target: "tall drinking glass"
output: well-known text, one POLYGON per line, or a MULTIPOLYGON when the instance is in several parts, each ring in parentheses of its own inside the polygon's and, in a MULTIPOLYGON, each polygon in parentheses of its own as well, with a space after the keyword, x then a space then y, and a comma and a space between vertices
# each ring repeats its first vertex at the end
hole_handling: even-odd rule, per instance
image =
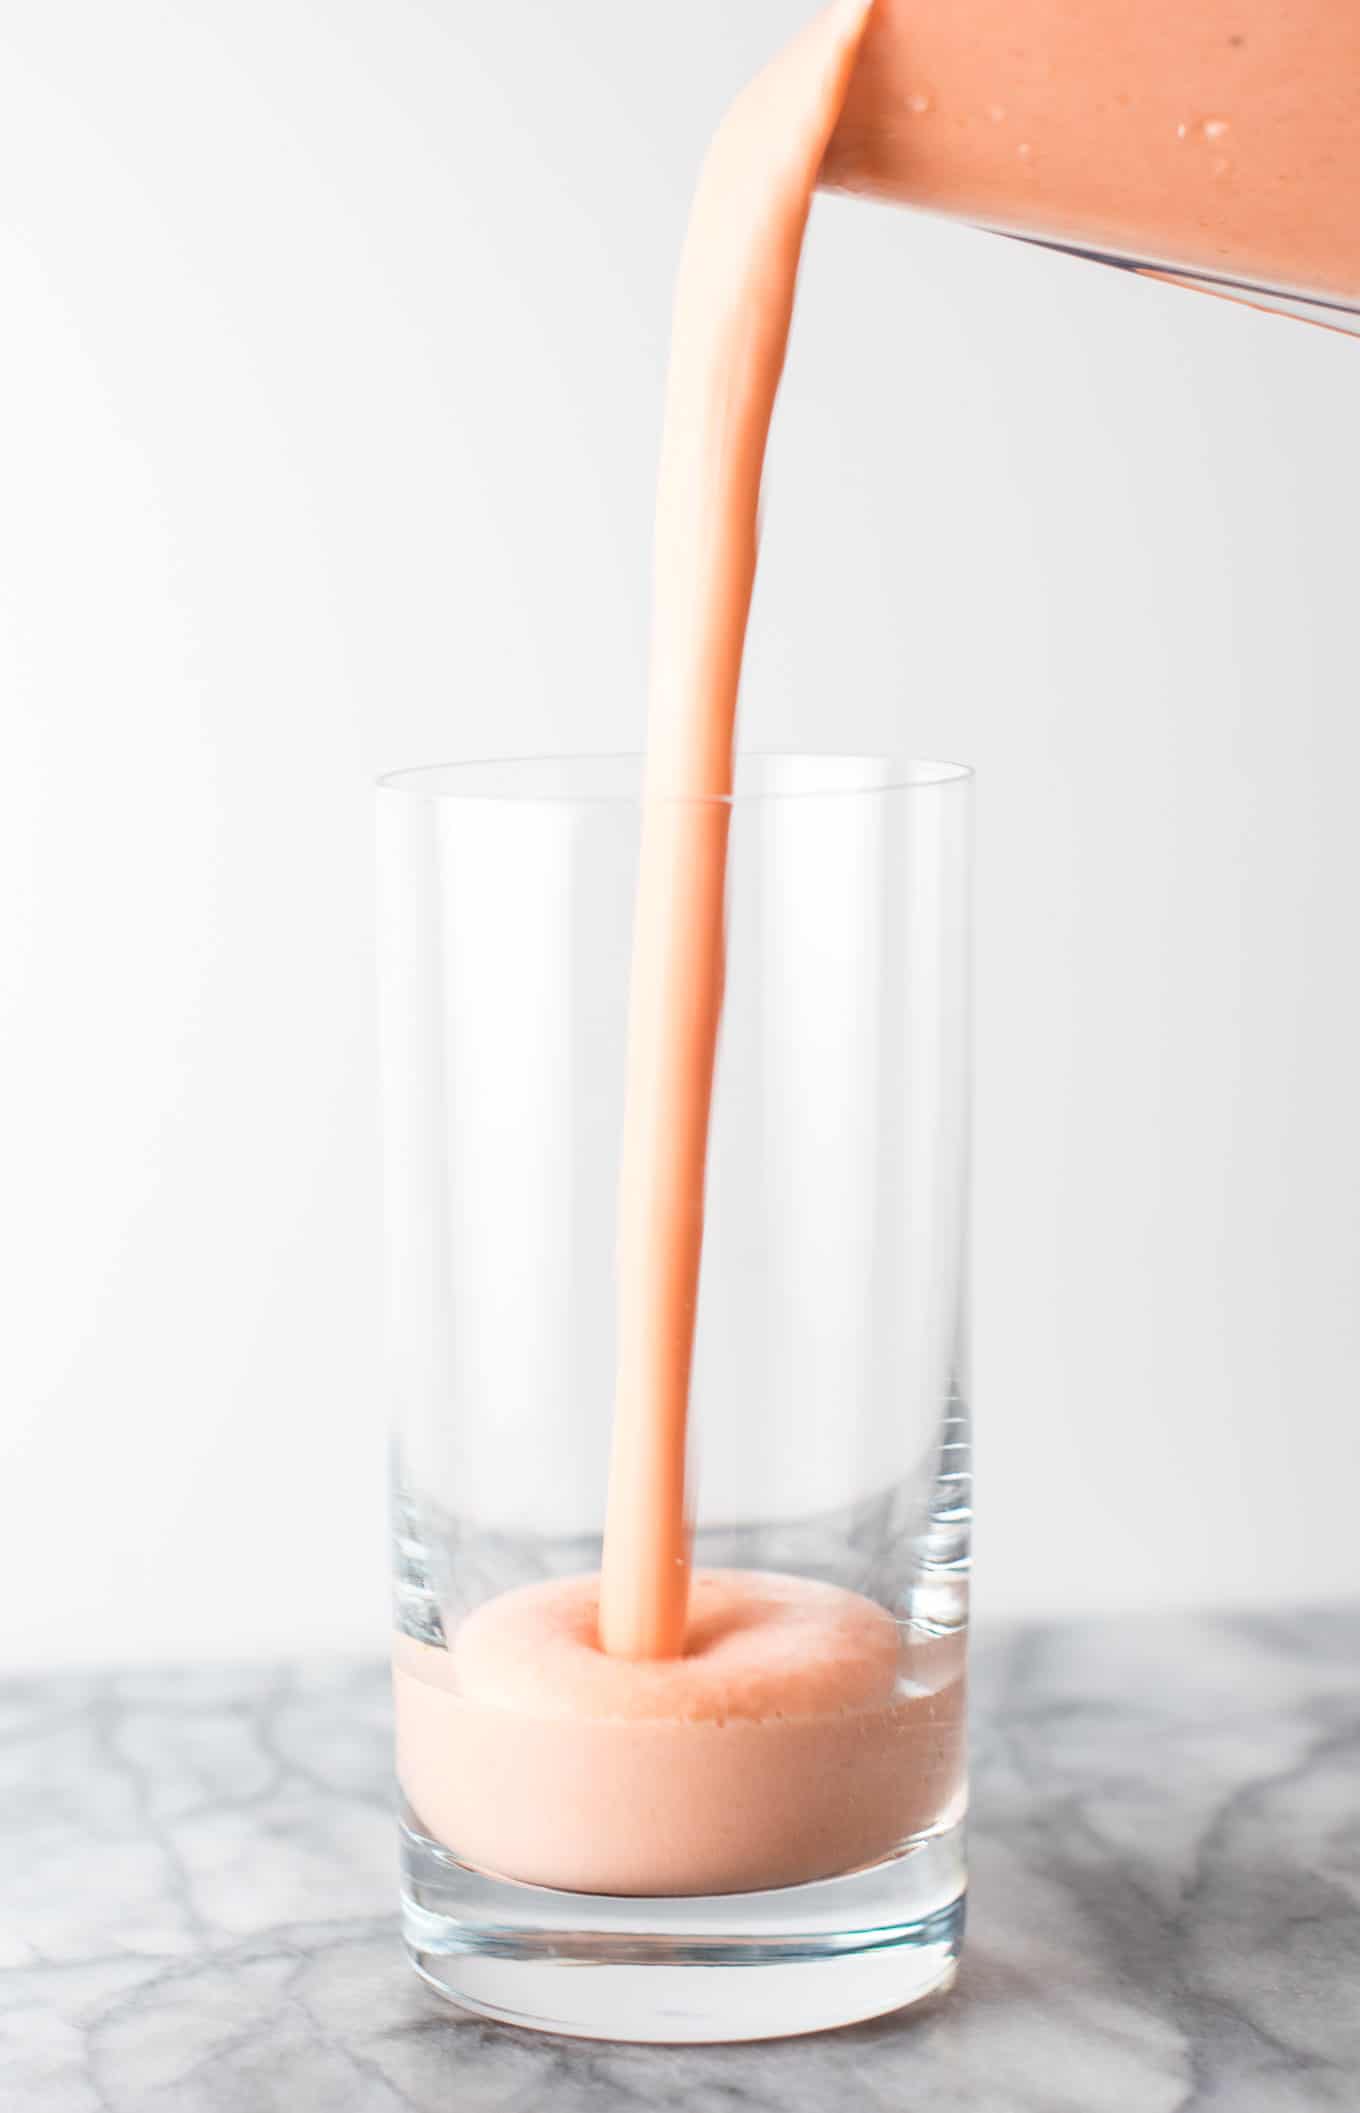
POLYGON ((691 1406, 694 1582, 684 1704, 654 1699, 651 1667, 603 1658, 588 1623, 572 1636, 569 1693, 515 1627, 538 1591, 599 1570, 606 1500, 616 1323, 616 1202, 642 776, 640 758, 585 757, 450 765, 389 776, 379 789, 380 938, 395 1566, 397 1731, 406 1944, 421 1975, 466 2008, 562 2032, 646 2041, 740 2039, 812 2030, 895 2009, 949 1983, 964 1925, 964 1684, 970 1508, 966 1362, 969 1075, 970 774, 961 767, 869 757, 751 754, 740 757, 729 812, 726 991, 713 1102, 691 1406), (791 1630, 774 1685, 705 1619, 734 1577, 831 1625, 791 1630))

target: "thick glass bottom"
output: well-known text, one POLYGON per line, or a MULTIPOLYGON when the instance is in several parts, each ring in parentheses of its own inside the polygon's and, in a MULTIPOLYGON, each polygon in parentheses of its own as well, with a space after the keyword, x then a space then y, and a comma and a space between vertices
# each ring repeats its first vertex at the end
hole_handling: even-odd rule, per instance
POLYGON ((409 1817, 402 1831, 404 1937, 415 1968, 432 1987, 470 2011, 516 2025, 576 2036, 639 2042, 720 2042, 779 2037, 823 2030, 888 2013, 946 1989, 954 1978, 964 1929, 965 1867, 962 1821, 869 1868, 828 1880, 766 1892, 691 1898, 621 1898, 554 1891, 492 1877, 464 1865, 417 1830, 409 1817))

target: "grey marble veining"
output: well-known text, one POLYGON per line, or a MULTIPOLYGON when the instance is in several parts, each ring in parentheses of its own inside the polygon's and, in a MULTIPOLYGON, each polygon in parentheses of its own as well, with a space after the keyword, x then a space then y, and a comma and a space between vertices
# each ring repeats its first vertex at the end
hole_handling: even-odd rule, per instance
POLYGON ((627 2048, 540 2038, 464 2018, 421 1987, 404 1963, 395 1935, 385 1676, 377 1666, 127 1672, 5 1682, 0 1700, 0 2106, 24 2113, 538 2113, 603 2113, 635 2107, 788 2113, 940 2107, 964 2113, 1354 2113, 1360 2102, 1360 1608, 1251 1618, 1149 1618, 1015 1628, 977 1650, 970 1938, 957 1990, 930 2010, 814 2039, 715 2049, 627 2048))

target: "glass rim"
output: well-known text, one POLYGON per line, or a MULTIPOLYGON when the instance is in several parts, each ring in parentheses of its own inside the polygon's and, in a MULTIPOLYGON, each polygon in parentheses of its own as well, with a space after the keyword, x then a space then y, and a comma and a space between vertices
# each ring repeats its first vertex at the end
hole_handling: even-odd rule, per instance
MULTIPOLYGON (((375 790, 433 802, 496 801, 519 806, 637 805, 643 797, 644 752, 623 750, 543 752, 513 756, 472 757, 384 772, 375 781, 375 790), (526 778, 557 766, 584 769, 635 766, 638 782, 622 788, 529 785, 523 790, 502 781, 522 772, 526 778), (492 783, 474 782, 483 773, 492 783)), ((794 800, 871 798, 891 793, 919 793, 971 787, 975 774, 972 765, 952 761, 900 756, 887 752, 747 748, 738 750, 735 760, 738 771, 744 762, 860 767, 883 774, 862 783, 828 782, 782 787, 735 788, 727 794, 677 796, 735 806, 794 800)))

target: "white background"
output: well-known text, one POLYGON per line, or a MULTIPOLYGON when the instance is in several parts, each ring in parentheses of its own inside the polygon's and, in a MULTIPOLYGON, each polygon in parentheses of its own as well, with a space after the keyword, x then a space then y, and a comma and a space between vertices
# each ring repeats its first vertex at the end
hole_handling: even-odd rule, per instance
MULTIPOLYGON (((798 0, 500 0, 0 1, 0 1120, 1 1656, 10 1661, 373 1646, 385 1627, 369 778, 380 768, 465 754, 633 745, 641 736, 650 506, 672 272, 696 159, 725 99, 806 10, 798 0)), ((877 207, 818 206, 773 458, 745 707, 747 740, 962 755, 980 768, 980 1003, 977 1252, 981 1603, 991 1611, 1316 1597, 1356 1587, 1357 1203, 1356 514, 1360 345, 877 207)))

